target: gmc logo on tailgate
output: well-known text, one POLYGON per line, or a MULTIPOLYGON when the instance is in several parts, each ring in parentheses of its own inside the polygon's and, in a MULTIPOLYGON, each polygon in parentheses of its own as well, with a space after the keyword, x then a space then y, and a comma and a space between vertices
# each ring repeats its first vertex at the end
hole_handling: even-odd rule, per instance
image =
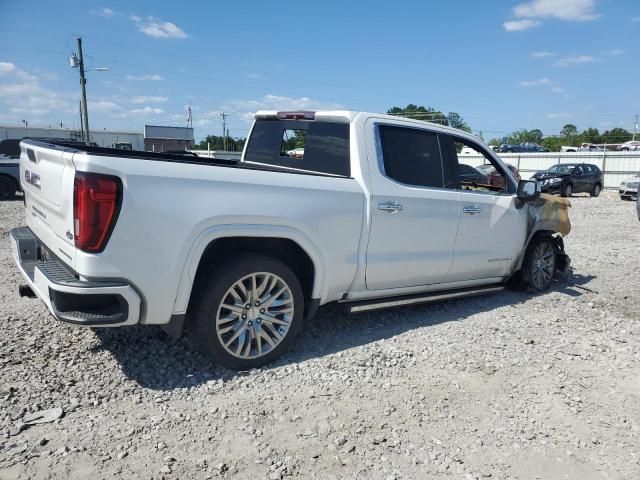
POLYGON ((32 172, 28 170, 25 170, 24 177, 25 181, 38 189, 41 189, 40 175, 36 173, 32 172))

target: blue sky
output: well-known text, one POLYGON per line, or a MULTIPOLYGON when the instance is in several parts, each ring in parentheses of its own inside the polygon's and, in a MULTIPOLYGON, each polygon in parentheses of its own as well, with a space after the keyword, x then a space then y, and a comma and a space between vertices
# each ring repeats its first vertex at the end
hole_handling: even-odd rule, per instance
POLYGON ((185 106, 191 103, 197 138, 221 133, 220 111, 230 112, 229 125, 231 136, 246 136, 251 112, 261 108, 294 109, 343 108, 379 112, 413 103, 461 113, 475 132, 482 130, 485 138, 500 137, 520 128, 539 128, 547 135, 556 134, 565 123, 604 130, 619 126, 633 130, 633 115, 640 112, 640 3, 636 0, 574 0, 403 2, 325 0, 321 2, 283 1, 186 2, 164 1, 67 1, 0 0, 0 124, 54 125, 78 126, 79 73, 69 67, 68 57, 76 48, 76 37, 82 34, 87 68, 110 67, 109 72, 88 72, 89 118, 92 130, 100 128, 142 131, 144 124, 186 125, 185 106))

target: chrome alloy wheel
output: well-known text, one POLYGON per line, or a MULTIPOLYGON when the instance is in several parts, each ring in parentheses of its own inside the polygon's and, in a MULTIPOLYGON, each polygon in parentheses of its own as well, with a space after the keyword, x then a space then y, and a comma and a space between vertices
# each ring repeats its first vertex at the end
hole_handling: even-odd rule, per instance
POLYGON ((542 290, 551 282, 555 269, 555 265, 554 246, 549 242, 539 242, 534 251, 532 274, 532 278, 534 285, 538 290, 542 290))
POLYGON ((255 272, 236 281, 226 292, 218 309, 216 319, 216 332, 219 340, 224 349, 233 356, 244 359, 253 359, 265 355, 277 347, 287 335, 294 313, 294 301, 291 289, 283 279, 274 274, 266 272, 255 272))

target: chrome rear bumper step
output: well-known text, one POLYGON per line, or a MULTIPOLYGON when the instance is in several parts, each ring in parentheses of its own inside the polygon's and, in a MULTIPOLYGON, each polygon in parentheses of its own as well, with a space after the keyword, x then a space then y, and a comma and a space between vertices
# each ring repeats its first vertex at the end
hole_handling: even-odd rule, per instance
POLYGON ((360 301, 347 304, 350 313, 358 313, 382 309, 414 305, 445 300, 475 296, 494 293, 504 290, 505 286, 501 284, 497 285, 492 285, 445 291, 423 293, 399 297, 388 297, 381 299, 360 301))

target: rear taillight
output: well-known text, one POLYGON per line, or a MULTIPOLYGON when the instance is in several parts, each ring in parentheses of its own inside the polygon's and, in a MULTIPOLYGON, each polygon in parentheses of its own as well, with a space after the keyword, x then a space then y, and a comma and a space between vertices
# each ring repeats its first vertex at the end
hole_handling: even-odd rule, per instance
POLYGON ((104 249, 117 219, 122 193, 122 181, 117 177, 107 175, 88 173, 76 173, 74 184, 74 231, 75 245, 78 249, 88 252, 99 252, 104 249))

